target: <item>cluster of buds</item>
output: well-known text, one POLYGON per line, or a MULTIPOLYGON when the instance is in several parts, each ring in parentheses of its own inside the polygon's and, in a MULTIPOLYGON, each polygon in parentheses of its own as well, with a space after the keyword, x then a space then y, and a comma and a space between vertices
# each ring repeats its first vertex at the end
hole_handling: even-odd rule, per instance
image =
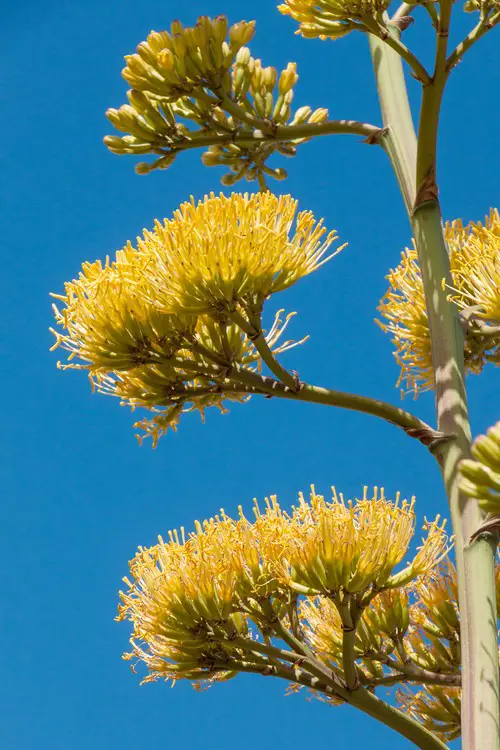
POLYGON ((415 527, 413 503, 389 501, 376 487, 371 498, 366 489, 362 498, 348 503, 334 491, 331 503, 316 494, 313 487, 309 503, 300 495, 298 504, 289 514, 281 509, 275 497, 266 502, 264 513, 256 506, 253 524, 242 515, 235 520, 223 513, 196 526, 196 532, 187 537, 174 533, 151 549, 140 549, 130 564, 131 580, 124 578, 129 590, 120 594, 119 620, 129 619, 133 624, 132 652, 125 656, 147 665, 146 681, 161 679, 215 680, 246 671, 274 674, 301 685, 318 687, 333 699, 338 699, 336 678, 322 688, 321 681, 308 682, 308 668, 341 678, 343 671, 343 634, 357 630, 354 651, 362 681, 375 688, 378 678, 383 680, 386 661, 392 652, 399 649, 412 625, 408 586, 433 572, 448 550, 447 536, 438 518, 427 526, 427 535, 413 560, 405 565, 400 573, 393 571, 406 555, 415 527), (283 641, 292 651, 278 647, 283 641), (304 654, 312 654, 310 664, 304 654))
POLYGON ((297 137, 293 130, 276 135, 277 127, 322 122, 327 118, 327 110, 302 107, 292 117, 293 88, 298 79, 295 63, 289 63, 279 76, 275 68, 262 66, 261 61, 253 58, 245 45, 253 36, 255 23, 240 22, 229 28, 226 17, 220 16, 214 19, 202 16, 193 28, 185 28, 177 20, 172 24, 170 32, 153 32, 137 47, 137 54, 128 56, 123 76, 133 88, 127 93, 129 104, 107 111, 108 120, 126 136, 106 136, 104 142, 114 154, 152 154, 158 157, 152 162, 140 162, 135 169, 141 174, 170 167, 179 151, 196 147, 209 147, 202 158, 206 166, 224 165, 231 170, 223 179, 224 184, 229 185, 244 177, 249 181, 261 179, 264 174, 279 180, 286 178, 286 170, 270 168, 265 162, 276 151, 289 156, 295 155, 297 145, 305 141, 307 137, 297 137))
MULTIPOLYGON (((484 223, 472 222, 465 227, 460 220, 445 224, 445 237, 449 247, 452 279, 449 300, 457 306, 465 332, 464 354, 466 371, 470 373, 480 373, 488 361, 500 366, 500 216, 498 210, 492 210, 484 223)), ((382 300, 378 309, 387 322, 380 324, 383 330, 391 334, 396 348, 395 357, 402 370, 397 385, 404 381, 407 387, 416 392, 433 388, 433 374, 430 333, 426 308, 423 282, 416 249, 414 247, 403 252, 400 265, 387 276, 391 286, 382 300)))
POLYGON ((500 421, 487 430, 486 435, 481 435, 475 439, 472 448, 473 459, 463 460, 460 465, 460 472, 462 476, 461 488, 467 495, 478 500, 480 506, 484 512, 499 516, 500 512, 500 421))
POLYGON ((182 412, 216 406, 224 411, 225 400, 242 401, 265 385, 266 379, 261 377, 262 361, 276 363, 276 356, 300 342, 279 341, 292 315, 283 318, 281 309, 267 334, 262 327, 263 302, 272 294, 284 290, 328 260, 325 253, 336 238, 334 231, 327 234, 325 228, 307 210, 297 214, 297 202, 289 196, 277 197, 268 192, 254 195, 209 196, 198 203, 183 203, 171 220, 156 223, 154 231, 145 231, 135 248, 129 243, 112 261, 85 263, 78 278, 66 284, 65 295, 56 295, 64 304, 62 311, 55 307, 56 320, 65 332, 55 331, 56 343, 69 351, 68 363, 59 366, 87 370, 95 387, 102 393, 115 395, 131 407, 143 407, 155 413, 153 419, 136 423, 156 441, 170 427, 175 428, 182 412))
MULTIPOLYGON (((243 48, 238 54, 233 73, 234 97, 242 109, 251 117, 262 118, 266 128, 276 132, 277 127, 286 124, 289 129, 305 124, 320 124, 328 119, 328 110, 320 108, 313 111, 309 106, 299 108, 292 117, 291 112, 291 104, 293 97, 293 87, 298 78, 295 63, 289 63, 286 69, 278 76, 276 69, 271 67, 263 68, 260 60, 254 60, 247 48, 243 48)), ((309 137, 292 137, 293 130, 285 141, 278 138, 249 138, 244 141, 244 133, 251 135, 252 129, 248 124, 231 117, 227 122, 228 126, 238 125, 241 138, 231 143, 211 145, 201 159, 206 166, 223 166, 231 169, 222 179, 223 184, 232 185, 243 178, 251 181, 259 178, 259 173, 281 181, 288 176, 284 168, 272 168, 266 163, 270 156, 276 152, 287 157, 292 157, 296 155, 297 146, 307 141, 309 137)))
POLYGON ((177 101, 181 96, 191 95, 205 85, 216 91, 228 92, 231 86, 230 69, 238 52, 253 36, 255 29, 255 22, 239 22, 229 29, 227 20, 223 15, 212 20, 208 17, 200 17, 194 28, 186 28, 178 21, 174 21, 171 26, 171 32, 151 32, 146 41, 139 44, 137 54, 126 56, 127 65, 123 71, 123 77, 135 89, 153 94, 168 101, 177 101), (229 33, 229 41, 225 40, 229 33))
POLYGON ((290 16, 300 24, 297 32, 305 38, 338 39, 355 30, 364 31, 373 30, 374 23, 385 29, 384 13, 390 5, 390 0, 285 0, 284 4, 277 6, 281 13, 290 16))

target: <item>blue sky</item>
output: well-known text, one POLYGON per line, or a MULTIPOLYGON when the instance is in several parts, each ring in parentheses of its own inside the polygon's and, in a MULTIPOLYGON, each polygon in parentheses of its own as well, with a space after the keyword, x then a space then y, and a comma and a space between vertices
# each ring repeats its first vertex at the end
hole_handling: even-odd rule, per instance
MULTIPOLYGON (((155 544, 157 534, 213 514, 222 506, 229 512, 274 492, 286 506, 313 482, 325 494, 332 483, 351 496, 367 484, 383 485, 389 493, 416 494, 419 518, 447 512, 438 471, 425 450, 395 429, 367 417, 317 406, 258 400, 232 407, 230 415, 209 414, 205 426, 193 414, 155 450, 138 446, 132 430, 133 415, 114 400, 91 394, 84 374, 58 372, 48 329, 52 322, 49 295, 78 273, 81 262, 109 255, 189 197, 219 189, 220 170, 202 167, 199 153, 184 154, 168 172, 136 177, 131 157, 111 156, 101 143, 112 130, 103 116, 106 108, 124 103, 126 86, 120 75, 123 59, 151 29, 163 30, 175 17, 190 25, 201 14, 229 14, 230 21, 257 19, 257 33, 251 48, 266 64, 284 67, 290 59, 298 62, 297 105, 328 106, 331 116, 380 122, 366 39, 356 34, 333 44, 294 37, 295 24, 277 13, 274 2, 231 3, 227 0, 194 0, 190 3, 119 0, 26 0, 3 9, 0 137, 2 188, 1 373, 3 398, 1 448, 2 485, 0 638, 2 654, 0 745, 11 750, 70 750, 148 747, 260 748, 361 747, 369 733, 371 750, 408 747, 399 737, 349 708, 329 708, 302 695, 284 697, 285 684, 256 677, 240 678, 197 695, 188 685, 142 687, 120 657, 127 646, 128 625, 114 623, 118 587, 137 546, 155 544)), ((283 360, 309 382, 399 401, 391 343, 373 323, 376 306, 387 285, 383 278, 409 240, 409 227, 393 176, 381 150, 360 144, 356 137, 338 136, 305 145, 287 166, 291 178, 277 185, 325 220, 350 246, 323 269, 268 304, 299 311, 292 328, 298 338, 310 332, 311 340, 283 360)), ((498 34, 491 33, 452 74, 442 118, 439 173, 443 208, 446 218, 479 219, 500 200, 498 180, 498 34)), ((498 371, 469 379, 473 429, 477 433, 499 418, 498 371)), ((405 40, 428 59, 432 51, 431 31, 423 12, 405 40)), ((456 5, 453 37, 459 39, 474 20, 456 5)), ((431 421, 432 394, 404 404, 431 421)), ((418 105, 418 86, 412 81, 413 105, 418 105)))

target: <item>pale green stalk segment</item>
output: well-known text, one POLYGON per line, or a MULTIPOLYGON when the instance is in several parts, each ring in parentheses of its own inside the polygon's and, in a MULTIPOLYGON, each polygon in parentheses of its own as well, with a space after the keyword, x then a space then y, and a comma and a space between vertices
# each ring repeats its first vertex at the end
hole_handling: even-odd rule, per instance
MULTIPOLYGON (((417 144, 404 76, 401 57, 377 37, 370 34, 369 41, 378 91, 386 92, 380 98, 383 121, 386 132, 380 142, 388 154, 396 174, 408 213, 412 210, 416 198, 415 183, 415 172, 417 144)), ((400 33, 393 24, 389 29, 391 35, 399 39, 400 33)))

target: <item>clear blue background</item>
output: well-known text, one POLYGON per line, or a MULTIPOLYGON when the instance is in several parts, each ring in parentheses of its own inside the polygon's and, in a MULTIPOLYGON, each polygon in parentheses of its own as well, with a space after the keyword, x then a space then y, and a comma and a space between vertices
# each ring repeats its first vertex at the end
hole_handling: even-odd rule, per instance
MULTIPOLYGON (((209 414, 203 427, 197 415, 185 418, 178 433, 164 438, 157 450, 138 446, 132 430, 133 415, 114 400, 92 395, 84 374, 58 372, 47 327, 52 324, 49 295, 78 273, 80 263, 110 254, 192 194, 197 198, 218 187, 219 170, 202 168, 199 152, 182 155, 169 172, 136 177, 133 158, 110 155, 101 143, 112 130, 103 116, 106 108, 124 103, 126 86, 120 75, 123 59, 151 29, 164 30, 175 17, 191 25, 199 14, 228 13, 231 21, 254 18, 258 21, 252 52, 278 68, 295 59, 301 78, 296 91, 296 104, 328 107, 332 118, 356 118, 380 123, 366 40, 355 34, 334 44, 294 37, 295 23, 277 13, 274 2, 119 0, 26 0, 3 6, 0 56, 2 213, 1 333, 2 385, 0 576, 1 710, 0 745, 9 750, 70 750, 177 746, 231 749, 364 747, 368 736, 371 750, 409 747, 396 735, 347 707, 332 709, 303 695, 284 697, 285 683, 246 676, 198 695, 184 683, 171 689, 163 683, 142 687, 120 656, 127 647, 128 625, 114 623, 118 587, 137 546, 154 544, 157 534, 225 509, 229 511, 275 492, 286 505, 312 482, 325 493, 333 482, 347 494, 358 493, 365 482, 417 497, 420 518, 447 511, 438 471, 424 449, 398 431, 371 418, 320 407, 254 399, 250 404, 233 406, 229 415, 209 414)), ((387 285, 383 278, 409 240, 409 228, 393 176, 382 150, 360 144, 358 137, 340 136, 304 145, 295 160, 285 161, 291 177, 282 187, 334 227, 350 247, 321 271, 269 303, 298 311, 293 334, 312 334, 307 345, 286 355, 285 363, 308 381, 400 402, 390 341, 373 323, 376 306, 387 285)), ((498 201, 498 33, 492 32, 454 72, 446 96, 442 120, 439 176, 445 216, 479 219, 498 201)), ((499 419, 498 371, 469 379, 474 432, 499 419)), ((417 12, 417 23, 404 38, 428 60, 434 43, 425 12, 417 12)), ((462 37, 475 20, 455 6, 454 39, 462 37)), ((432 420, 432 394, 405 405, 432 420)), ((411 81, 415 108, 418 104, 418 85, 411 81)))

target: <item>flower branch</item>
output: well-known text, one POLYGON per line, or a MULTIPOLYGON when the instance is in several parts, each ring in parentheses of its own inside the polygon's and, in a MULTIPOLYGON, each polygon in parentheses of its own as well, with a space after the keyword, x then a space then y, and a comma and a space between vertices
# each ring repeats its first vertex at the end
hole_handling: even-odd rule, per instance
POLYGON ((415 55, 401 41, 399 35, 390 34, 386 26, 374 19, 368 19, 365 23, 367 29, 395 51, 409 66, 415 78, 425 86, 429 85, 431 78, 425 67, 415 55))
POLYGON ((446 70, 448 73, 460 62, 467 51, 480 39, 500 22, 500 10, 495 11, 492 7, 483 18, 482 17, 475 27, 455 49, 449 56, 446 61, 446 70))

